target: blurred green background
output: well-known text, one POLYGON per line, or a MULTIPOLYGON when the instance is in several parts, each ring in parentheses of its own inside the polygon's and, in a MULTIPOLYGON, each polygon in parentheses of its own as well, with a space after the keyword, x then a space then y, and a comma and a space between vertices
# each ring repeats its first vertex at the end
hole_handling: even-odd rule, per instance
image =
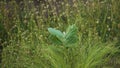
MULTIPOLYGON (((54 68, 54 67, 40 67, 39 64, 44 65, 46 62, 46 66, 51 63, 47 63, 47 59, 44 60, 45 57, 42 57, 43 51, 45 50, 44 46, 48 46, 51 45, 51 44, 48 39, 49 34, 47 30, 50 26, 51 27, 64 31, 69 25, 76 24, 78 28, 78 35, 82 34, 82 39, 85 40, 91 33, 91 37, 94 38, 100 39, 102 43, 115 42, 114 46, 119 49, 120 43, 120 0, 1 0, 0 3, 0 41, 1 67, 4 68, 28 68, 27 65, 31 64, 30 68, 54 68), (37 58, 33 60, 32 62, 32 57, 37 58), (36 65, 34 65, 35 61, 36 65), (33 62, 33 66, 32 65, 33 62)), ((106 65, 108 64, 108 66, 115 68, 119 68, 120 66, 120 52, 116 52, 112 57, 106 65)), ((97 44, 99 41, 94 40, 97 44)))

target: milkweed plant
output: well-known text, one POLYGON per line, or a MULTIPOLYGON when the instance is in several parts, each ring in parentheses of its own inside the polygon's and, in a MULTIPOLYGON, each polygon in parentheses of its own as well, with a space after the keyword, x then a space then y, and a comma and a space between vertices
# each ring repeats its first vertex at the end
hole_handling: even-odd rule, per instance
POLYGON ((76 43, 78 41, 77 30, 78 32, 77 28, 78 29, 75 24, 70 26, 69 26, 65 32, 60 32, 62 31, 52 28, 48 28, 48 30, 50 34, 49 38, 52 43, 58 45, 62 45, 66 47, 70 47, 71 45, 76 43))
POLYGON ((54 45, 58 45, 56 46, 49 46, 46 56, 49 60, 51 64, 52 67, 53 65, 53 68, 95 68, 108 67, 106 66, 108 61, 113 54, 117 52, 118 49, 113 46, 114 44, 115 43, 106 42, 108 43, 103 43, 102 41, 94 39, 90 40, 93 37, 87 37, 85 41, 79 40, 83 38, 81 36, 79 39, 78 33, 77 35, 78 29, 75 24, 70 26, 69 26, 65 32, 61 32, 61 31, 54 28, 48 28, 49 33, 50 33, 49 39, 54 45), (76 46, 78 47, 75 47, 76 46))

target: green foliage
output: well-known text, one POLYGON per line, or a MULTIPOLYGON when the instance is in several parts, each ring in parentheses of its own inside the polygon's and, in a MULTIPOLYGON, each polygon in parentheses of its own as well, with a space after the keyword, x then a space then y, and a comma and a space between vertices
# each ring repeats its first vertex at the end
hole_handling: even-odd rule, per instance
POLYGON ((71 44, 76 43, 78 40, 78 34, 77 36, 78 28, 74 25, 76 24, 73 25, 68 27, 68 29, 67 29, 64 37, 65 37, 66 44, 70 45, 71 44))
POLYGON ((3 48, 2 57, 1 68, 95 68, 108 67, 119 68, 120 63, 119 60, 120 60, 119 55, 118 49, 120 41, 120 18, 119 20, 120 11, 119 6, 120 8, 120 0, 89 0, 85 1, 81 0, 73 0, 73 2, 67 2, 71 0, 64 0, 60 1, 54 0, 50 0, 42 2, 43 1, 37 0, 41 2, 40 3, 39 5, 35 4, 35 0, 23 1, 19 3, 17 0, 8 1, 6 0, 2 1, 2 0, 0 2, 0 47, 2 44, 3 48), (55 46, 49 43, 50 40, 53 44, 57 45, 59 46, 55 46), (48 30, 50 32, 49 41, 48 38, 48 30), (49 27, 55 27, 57 29, 52 28, 47 28, 49 27), (70 26, 67 28, 66 30, 66 26, 70 26), (58 29, 62 30, 61 31, 57 30, 58 29), (71 25, 71 24, 75 24, 76 25, 71 25), (55 5, 58 4, 58 6, 55 5))
POLYGON ((48 38, 52 39, 50 40, 56 43, 54 44, 63 44, 64 40, 63 42, 64 38, 64 36, 62 32, 58 30, 56 30, 52 28, 48 28, 49 33, 50 31, 51 36, 48 38))
MULTIPOLYGON (((51 54, 49 50, 48 53, 51 55, 47 55, 50 57, 49 60, 50 61, 52 66, 63 67, 61 66, 63 65, 59 66, 59 64, 63 63, 67 63, 64 65, 67 65, 63 68, 74 68, 72 67, 77 68, 93 68, 100 67, 104 65, 111 55, 112 52, 115 52, 111 50, 115 47, 107 46, 100 47, 105 44, 99 44, 97 45, 95 44, 90 46, 88 45, 81 45, 80 48, 76 48, 76 49, 74 48, 68 50, 64 50, 64 49, 60 51, 58 50, 59 48, 54 47, 54 50, 52 47, 51 51, 52 49, 52 53, 51 54), (53 64, 51 63, 55 63, 55 65, 53 64), (109 54, 108 56, 106 55, 109 54), (77 53, 76 52, 77 49, 77 53), (61 54, 62 52, 62 56, 61 54), (64 58, 63 56, 64 54, 64 58), (78 50, 79 49, 81 50, 78 50)), ((53 67, 55 68, 57 67, 53 67)))
POLYGON ((61 31, 53 29, 54 28, 48 28, 48 30, 50 33, 51 34, 49 38, 51 42, 52 41, 55 45, 56 44, 67 46, 71 46, 69 45, 76 43, 78 41, 77 34, 77 27, 74 25, 70 25, 72 26, 69 26, 64 35, 61 31))
MULTIPOLYGON (((67 48, 63 46, 50 46, 45 50, 47 50, 45 54, 45 58, 46 56, 51 64, 52 67, 53 65, 53 68, 94 68, 98 67, 96 68, 104 67, 106 63, 110 58, 111 57, 112 57, 114 53, 118 52, 118 48, 114 47, 115 44, 113 43, 103 43, 102 40, 98 39, 98 37, 96 38, 89 36, 85 39, 87 40, 81 40, 82 38, 80 35, 79 40, 79 44, 73 44, 78 47, 67 48)), ((73 25, 69 27, 66 33, 68 33, 64 36, 67 37, 69 37, 69 39, 72 39, 72 35, 73 36, 77 33, 74 33, 75 29, 74 31, 75 26, 74 28, 73 25)), ((82 35, 81 33, 78 34, 82 35)), ((69 43, 71 43, 70 41, 69 43)))

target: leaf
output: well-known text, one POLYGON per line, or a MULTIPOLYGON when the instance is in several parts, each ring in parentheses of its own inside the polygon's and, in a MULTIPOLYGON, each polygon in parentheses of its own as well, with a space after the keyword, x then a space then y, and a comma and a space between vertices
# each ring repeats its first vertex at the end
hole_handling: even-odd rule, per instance
POLYGON ((66 43, 68 44, 72 44, 76 43, 78 39, 77 34, 77 27, 74 25, 70 26, 69 26, 67 30, 65 35, 66 43))
POLYGON ((71 36, 71 37, 66 39, 66 44, 68 44, 68 45, 76 43, 78 40, 77 36, 71 36))
POLYGON ((59 45, 63 45, 66 46, 76 43, 78 40, 77 31, 77 27, 74 25, 70 26, 69 25, 68 29, 67 29, 65 34, 64 34, 60 31, 53 28, 48 28, 48 30, 50 33, 51 34, 49 38, 50 39, 52 43, 59 45))
POLYGON ((60 31, 53 28, 48 28, 48 32, 49 31, 51 35, 55 36, 60 39, 64 38, 63 37, 63 33, 60 31))

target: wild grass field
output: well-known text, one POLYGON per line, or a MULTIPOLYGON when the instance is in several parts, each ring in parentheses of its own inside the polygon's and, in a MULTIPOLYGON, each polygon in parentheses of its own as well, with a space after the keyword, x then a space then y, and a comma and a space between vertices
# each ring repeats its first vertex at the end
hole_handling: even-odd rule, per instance
POLYGON ((120 68, 120 0, 1 0, 0 3, 0 68, 120 68))

